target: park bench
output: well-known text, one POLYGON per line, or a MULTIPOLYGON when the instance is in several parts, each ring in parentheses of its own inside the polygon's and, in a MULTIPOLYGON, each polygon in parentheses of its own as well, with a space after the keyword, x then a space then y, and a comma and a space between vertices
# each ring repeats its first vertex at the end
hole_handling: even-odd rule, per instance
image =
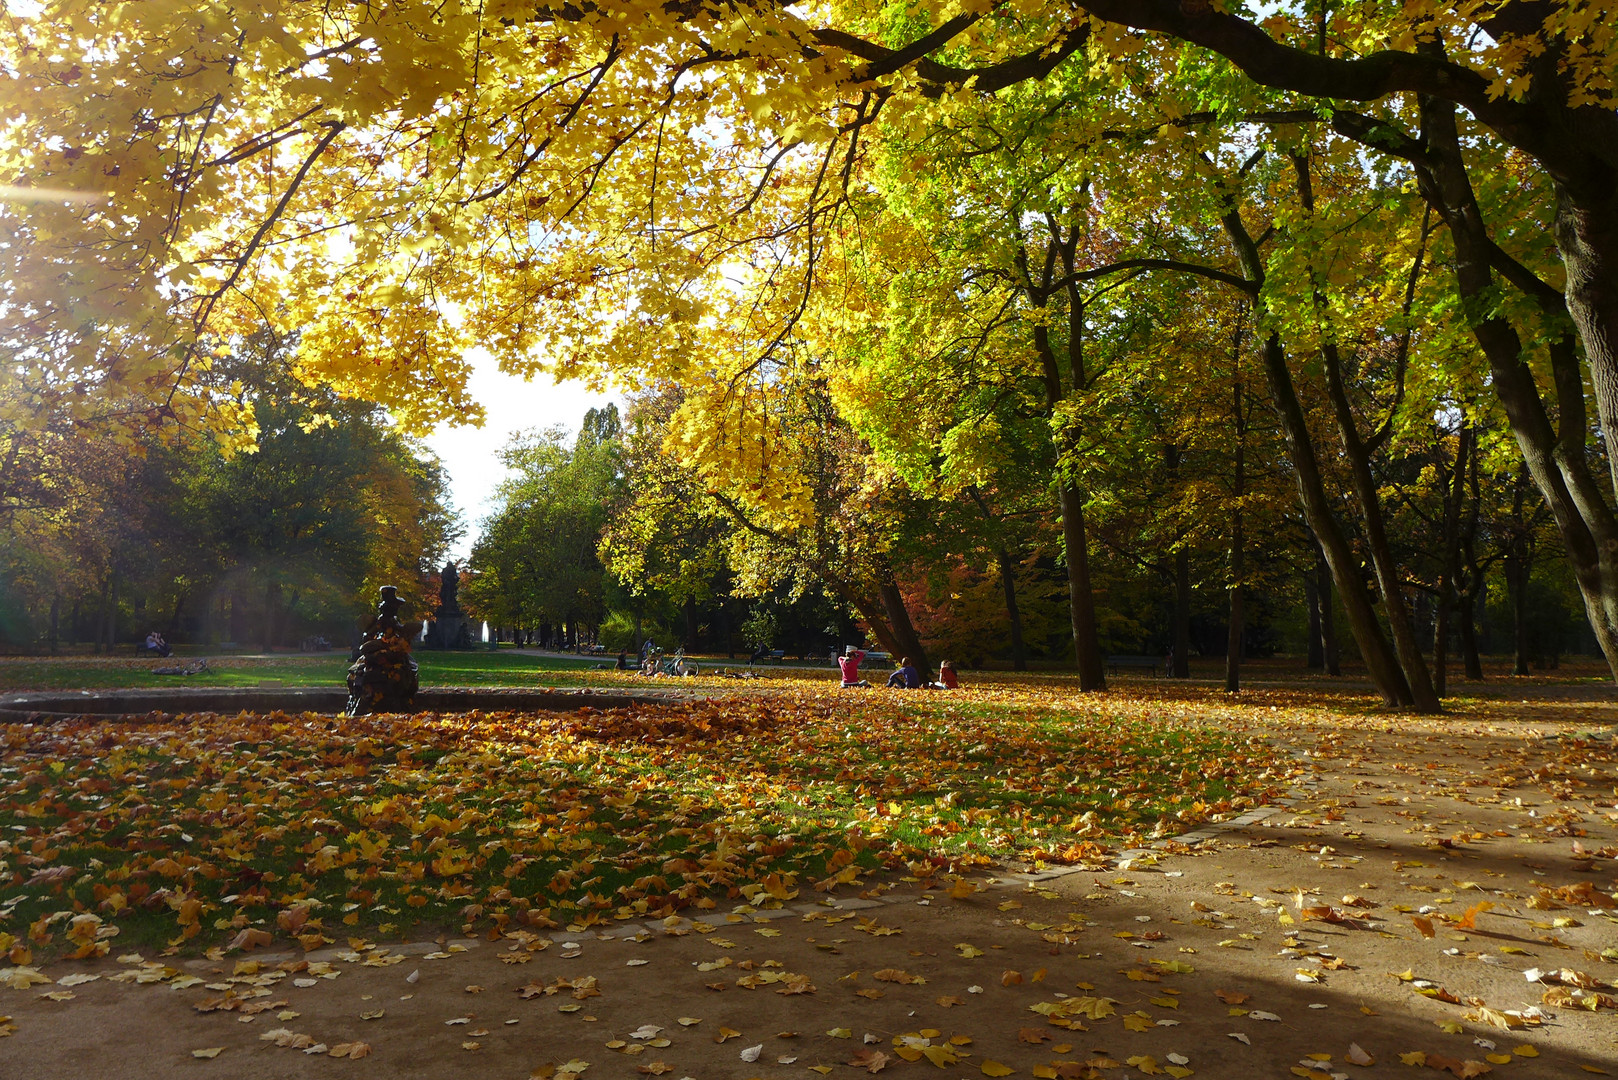
POLYGON ((1107 668, 1110 674, 1117 674, 1124 669, 1150 671, 1155 677, 1160 673, 1164 663, 1161 659, 1151 656, 1129 655, 1109 655, 1106 660, 1107 668))

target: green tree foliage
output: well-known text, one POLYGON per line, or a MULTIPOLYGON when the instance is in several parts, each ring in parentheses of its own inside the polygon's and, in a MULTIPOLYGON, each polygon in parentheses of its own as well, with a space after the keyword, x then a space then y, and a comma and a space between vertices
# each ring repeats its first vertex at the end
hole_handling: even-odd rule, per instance
POLYGON ((469 562, 473 575, 463 594, 469 611, 495 625, 537 627, 544 623, 596 629, 605 617, 605 569, 598 553, 601 535, 622 487, 622 432, 616 405, 588 414, 578 435, 570 441, 562 428, 525 433, 501 454, 501 460, 515 475, 499 485, 496 509, 486 520, 469 562))

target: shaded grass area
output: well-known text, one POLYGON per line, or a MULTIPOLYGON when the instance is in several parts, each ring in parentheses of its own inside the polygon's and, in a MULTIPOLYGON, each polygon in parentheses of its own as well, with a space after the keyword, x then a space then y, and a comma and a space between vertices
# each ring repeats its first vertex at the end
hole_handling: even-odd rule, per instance
MULTIPOLYGON (((347 653, 333 654, 208 658, 209 670, 196 675, 168 676, 153 674, 154 668, 182 665, 194 658, 176 657, 165 660, 127 657, 91 658, 29 658, 0 660, 0 691, 206 686, 256 686, 265 681, 278 681, 287 686, 342 686, 347 668, 347 653)), ((452 686, 527 685, 573 685, 601 664, 600 658, 578 660, 484 652, 419 652, 415 653, 423 685, 452 686)))
POLYGON ((337 724, 320 717, 190 717, 159 725, 70 725, 0 728, 0 945, 20 955, 103 949, 114 926, 118 945, 208 946, 257 928, 279 937, 301 932, 307 945, 349 934, 401 935, 417 925, 574 926, 714 906, 714 890, 752 899, 853 883, 861 872, 888 865, 924 875, 1005 858, 1075 862, 1097 857, 1108 843, 1154 828, 1168 833, 1271 797, 1289 769, 1268 744, 1197 722, 1162 723, 1026 695, 970 705, 941 697, 799 693, 567 715, 374 718, 337 724))

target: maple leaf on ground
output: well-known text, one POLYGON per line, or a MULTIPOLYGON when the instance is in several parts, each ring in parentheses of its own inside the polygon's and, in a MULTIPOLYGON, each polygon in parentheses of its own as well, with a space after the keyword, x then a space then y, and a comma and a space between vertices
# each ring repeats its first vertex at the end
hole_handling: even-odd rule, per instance
POLYGON ((882 981, 909 985, 926 982, 925 978, 911 974, 900 969, 888 968, 873 972, 873 978, 882 981))
POLYGON ((1479 914, 1489 911, 1495 906, 1491 901, 1481 901, 1465 910, 1461 916, 1454 920, 1452 925, 1460 929, 1475 929, 1477 918, 1479 914))
POLYGON ((266 931, 249 927, 242 930, 231 941, 226 947, 227 951, 232 950, 250 951, 256 948, 269 946, 273 940, 272 936, 266 931))
POLYGON ((847 1063, 852 1066, 863 1069, 872 1074, 880 1072, 888 1066, 893 1059, 884 1052, 867 1049, 862 1049, 854 1053, 847 1063))

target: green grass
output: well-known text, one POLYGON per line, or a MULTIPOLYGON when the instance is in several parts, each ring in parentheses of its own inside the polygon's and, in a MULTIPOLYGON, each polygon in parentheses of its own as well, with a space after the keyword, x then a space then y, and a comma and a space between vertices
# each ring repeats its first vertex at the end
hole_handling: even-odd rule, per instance
MULTIPOLYGON (((206 686, 210 687, 254 687, 265 681, 278 681, 286 686, 342 686, 347 666, 346 652, 312 655, 209 657, 209 671, 193 676, 166 676, 153 674, 151 669, 188 663, 193 658, 182 656, 164 660, 132 657, 8 658, 0 661, 0 691, 206 686)), ((599 658, 564 659, 489 652, 457 653, 420 651, 415 654, 423 686, 574 685, 604 662, 599 658)))

